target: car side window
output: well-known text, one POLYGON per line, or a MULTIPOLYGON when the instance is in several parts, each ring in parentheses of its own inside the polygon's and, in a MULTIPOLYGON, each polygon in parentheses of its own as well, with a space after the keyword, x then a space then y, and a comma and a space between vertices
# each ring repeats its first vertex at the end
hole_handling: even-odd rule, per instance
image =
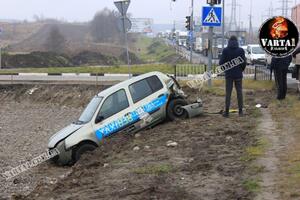
POLYGON ((129 89, 134 103, 136 103, 141 100, 145 98, 153 93, 151 88, 146 79, 143 79, 143 80, 136 82, 129 86, 129 89))
POLYGON ((153 93, 158 91, 163 88, 163 85, 160 80, 157 76, 152 76, 146 79, 149 84, 151 88, 153 93))
POLYGON ((128 99, 126 93, 124 89, 122 89, 109 96, 103 103, 99 113, 98 116, 102 116, 104 120, 105 119, 106 119, 129 107, 129 104, 128 99))
POLYGON ((134 103, 136 103, 141 100, 158 91, 163 88, 163 85, 157 76, 151 76, 151 77, 141 80, 129 86, 129 89, 134 103))

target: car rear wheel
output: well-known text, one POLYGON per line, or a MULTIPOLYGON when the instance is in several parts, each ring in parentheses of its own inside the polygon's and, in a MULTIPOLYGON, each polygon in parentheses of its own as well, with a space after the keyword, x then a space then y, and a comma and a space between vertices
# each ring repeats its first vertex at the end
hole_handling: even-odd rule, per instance
POLYGON ((98 147, 94 145, 89 143, 84 143, 80 145, 74 149, 73 154, 73 158, 74 162, 77 162, 84 153, 93 151, 98 147))
POLYGON ((171 121, 175 120, 177 118, 181 119, 189 117, 188 116, 188 114, 185 109, 184 109, 181 107, 187 105, 187 102, 185 100, 181 99, 174 99, 173 101, 172 99, 167 108, 167 118, 171 121))

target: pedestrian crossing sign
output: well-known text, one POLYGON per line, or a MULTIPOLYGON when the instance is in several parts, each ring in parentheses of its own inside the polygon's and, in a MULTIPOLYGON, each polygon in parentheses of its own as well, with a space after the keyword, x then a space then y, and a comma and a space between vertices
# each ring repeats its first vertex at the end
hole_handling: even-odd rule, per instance
POLYGON ((221 26, 222 24, 222 8, 220 7, 203 7, 202 14, 202 26, 221 26))

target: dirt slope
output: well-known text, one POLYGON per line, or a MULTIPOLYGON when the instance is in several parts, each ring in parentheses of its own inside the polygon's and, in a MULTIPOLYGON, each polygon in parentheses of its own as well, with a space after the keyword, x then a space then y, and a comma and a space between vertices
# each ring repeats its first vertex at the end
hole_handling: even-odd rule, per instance
MULTIPOLYGON (((194 119, 165 123, 135 135, 117 135, 104 141, 100 148, 91 154, 83 157, 75 166, 63 168, 54 166, 48 163, 43 164, 7 182, 0 180, 3 197, 7 197, 13 193, 20 193, 13 197, 17 199, 155 199, 252 199, 252 193, 246 190, 243 184, 248 176, 247 167, 248 163, 241 160, 245 148, 255 142, 255 133, 256 111, 248 109, 248 115, 242 119, 235 115, 228 119, 224 119, 219 115, 205 115, 194 119), (179 146, 167 147, 166 143, 170 140, 177 142, 179 146), (23 196, 32 190, 32 188, 36 188, 27 196, 23 196), (139 151, 134 151, 133 147, 139 147, 139 151)), ((1 87, 0 100, 5 103, 0 105, 1 115, 6 114, 5 120, 1 122, 2 129, 0 129, 1 138, 10 148, 4 148, 1 144, 2 170, 11 167, 23 162, 17 159, 23 156, 29 159, 34 155, 38 155, 46 146, 47 140, 53 133, 77 118, 84 104, 100 89, 94 86, 80 86, 27 86, 1 87), (19 130, 22 130, 22 139, 14 139, 19 130), (13 120, 18 120, 16 124, 12 127, 13 120), (39 88, 31 94, 32 88, 39 88), (23 119, 30 118, 30 123, 23 119), (24 145, 22 141, 27 141, 24 145)), ((201 95, 204 100, 206 111, 219 111, 223 106, 223 97, 207 93, 201 95)), ((255 104, 254 98, 257 94, 249 93, 246 100, 248 108, 252 108, 255 104)), ((196 98, 196 91, 188 91, 192 98, 196 98)))

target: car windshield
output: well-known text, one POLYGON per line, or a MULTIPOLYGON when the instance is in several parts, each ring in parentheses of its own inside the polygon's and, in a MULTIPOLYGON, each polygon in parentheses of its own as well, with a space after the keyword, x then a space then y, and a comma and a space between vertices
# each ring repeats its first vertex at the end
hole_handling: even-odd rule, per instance
POLYGON ((97 109, 103 98, 98 96, 95 96, 90 102, 85 109, 81 115, 79 119, 76 123, 77 124, 83 124, 88 122, 91 121, 92 118, 97 109))
POLYGON ((255 54, 265 54, 264 50, 260 47, 252 47, 252 53, 255 54))

